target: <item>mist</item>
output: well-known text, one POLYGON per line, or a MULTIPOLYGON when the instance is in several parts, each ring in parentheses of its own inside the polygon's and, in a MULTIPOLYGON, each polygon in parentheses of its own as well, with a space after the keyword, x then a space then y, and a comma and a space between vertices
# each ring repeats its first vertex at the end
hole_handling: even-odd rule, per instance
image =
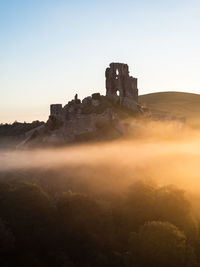
POLYGON ((58 172, 64 168, 73 168, 74 173, 78 173, 80 168, 85 171, 81 174, 84 178, 92 169, 93 174, 88 182, 94 183, 95 176, 101 177, 101 183, 109 178, 111 183, 116 183, 115 178, 121 176, 121 179, 117 178, 117 184, 129 185, 136 179, 152 179, 161 184, 172 184, 177 185, 189 191, 199 192, 200 186, 199 174, 200 168, 199 164, 200 148, 200 138, 198 131, 176 123, 169 123, 153 122, 142 125, 136 127, 137 122, 132 122, 133 125, 127 136, 122 139, 116 141, 72 145, 60 148, 55 148, 16 150, 0 150, 0 171, 7 171, 35 169, 56 169, 58 172), (107 177, 108 171, 112 179, 107 177))
MULTIPOLYGON (((200 152, 200 138, 198 130, 176 122, 147 122, 129 121, 130 127, 128 133, 123 138, 111 141, 79 143, 62 147, 11 149, 0 149, 0 187, 1 199, 0 204, 2 221, 0 222, 6 230, 6 238, 9 237, 9 243, 5 244, 7 254, 12 253, 12 248, 17 251, 19 267, 24 260, 24 253, 27 249, 27 244, 31 244, 30 252, 34 251, 34 256, 27 254, 27 263, 32 262, 36 259, 48 264, 43 266, 63 266, 63 261, 68 266, 89 266, 122 266, 126 267, 135 266, 192 266, 196 267, 199 262, 199 230, 200 214, 199 210, 200 196, 199 162, 200 152), (38 253, 38 239, 40 244, 44 244, 42 249, 45 253, 38 253), (159 255, 153 253, 154 249, 158 250, 162 247, 159 255), (146 245, 151 244, 148 248, 150 257, 146 252, 146 245), (15 242, 21 246, 19 251, 15 242), (51 256, 48 251, 53 251, 51 256), (163 255, 168 255, 166 259, 163 255)), ((13 257, 8 257, 11 262, 13 257)))

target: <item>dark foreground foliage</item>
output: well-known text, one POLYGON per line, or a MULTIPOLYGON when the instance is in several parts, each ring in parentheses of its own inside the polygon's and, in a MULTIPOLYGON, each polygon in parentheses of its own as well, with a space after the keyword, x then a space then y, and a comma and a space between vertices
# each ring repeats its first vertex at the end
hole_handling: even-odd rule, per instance
POLYGON ((92 193, 79 181, 76 185, 74 180, 70 178, 63 181, 52 172, 49 178, 42 172, 35 173, 34 178, 31 172, 21 172, 17 173, 7 173, 1 174, 0 185, 0 266, 59 267, 67 266, 100 267, 120 266, 129 267, 133 266, 140 267, 186 267, 200 266, 199 255, 200 251, 199 222, 192 216, 190 204, 186 198, 184 192, 172 186, 162 187, 143 182, 136 182, 123 192, 107 193, 92 193))
POLYGON ((33 129, 43 125, 44 123, 45 122, 38 121, 34 121, 31 123, 27 123, 25 122, 23 123, 15 121, 14 123, 10 124, 0 124, 0 137, 18 137, 18 138, 25 135, 25 133, 33 129))

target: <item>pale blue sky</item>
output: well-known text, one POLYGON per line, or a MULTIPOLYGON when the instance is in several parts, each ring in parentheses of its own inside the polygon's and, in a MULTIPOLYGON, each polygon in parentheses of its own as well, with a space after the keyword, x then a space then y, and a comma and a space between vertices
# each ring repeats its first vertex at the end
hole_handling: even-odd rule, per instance
POLYGON ((54 103, 67 103, 78 92, 80 99, 96 91, 105 94, 104 70, 111 62, 121 62, 129 64, 131 74, 139 79, 138 84, 140 94, 162 91, 182 91, 200 93, 200 1, 190 0, 106 0, 19 0, 0 0, 0 113, 0 122, 25 121, 40 119, 47 120, 49 111, 49 104, 54 103))

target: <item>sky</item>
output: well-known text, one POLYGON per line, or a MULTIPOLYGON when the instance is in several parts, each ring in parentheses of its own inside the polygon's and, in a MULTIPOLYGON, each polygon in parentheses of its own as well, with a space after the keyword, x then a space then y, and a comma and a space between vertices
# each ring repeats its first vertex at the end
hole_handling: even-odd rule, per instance
POLYGON ((19 121, 47 120, 49 113, 49 104, 58 103, 66 104, 77 92, 80 99, 93 93, 98 92, 105 95, 105 79, 104 72, 111 62, 121 62, 129 65, 131 75, 138 78, 138 88, 140 94, 164 91, 182 91, 200 94, 200 0, 194 0, 78 0, 0 0, 0 123, 19 121))

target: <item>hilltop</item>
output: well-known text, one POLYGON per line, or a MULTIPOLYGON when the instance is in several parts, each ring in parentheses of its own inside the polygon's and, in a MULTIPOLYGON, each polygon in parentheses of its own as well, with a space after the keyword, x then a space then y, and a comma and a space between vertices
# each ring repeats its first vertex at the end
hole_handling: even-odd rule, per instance
POLYGON ((169 113, 169 115, 185 117, 187 121, 191 124, 200 126, 200 95, 198 94, 189 93, 181 92, 160 92, 156 93, 152 93, 139 96, 139 102, 147 107, 153 112, 164 112, 169 113))

